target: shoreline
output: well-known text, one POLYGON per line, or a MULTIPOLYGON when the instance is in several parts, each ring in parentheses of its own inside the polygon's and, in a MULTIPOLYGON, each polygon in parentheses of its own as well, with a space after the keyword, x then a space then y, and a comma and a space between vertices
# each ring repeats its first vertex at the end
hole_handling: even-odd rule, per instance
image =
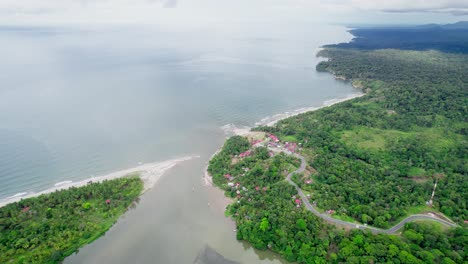
POLYGON ((208 171, 209 163, 213 157, 219 153, 222 149, 222 147, 221 147, 210 157, 206 164, 207 164, 204 171, 204 177, 203 177, 205 184, 205 186, 213 187, 214 186, 213 182, 212 177, 209 173, 208 171))
POLYGON ((138 176, 143 182, 144 186, 142 194, 154 187, 160 178, 169 170, 180 163, 186 161, 191 160, 195 158, 199 158, 199 156, 184 156, 184 157, 163 161, 143 164, 136 167, 126 169, 99 176, 97 176, 74 182, 69 180, 65 180, 57 183, 52 187, 38 192, 26 193, 28 192, 21 192, 9 197, 0 200, 0 208, 12 203, 18 202, 24 199, 36 197, 41 195, 69 189, 73 187, 79 188, 85 186, 90 182, 96 183, 100 183, 106 180, 110 180, 130 176, 133 174, 138 174, 138 176))
MULTIPOLYGON (((357 98, 361 97, 366 94, 362 92, 357 92, 359 93, 354 93, 347 96, 343 98, 337 98, 324 101, 321 106, 305 107, 297 109, 292 111, 288 111, 283 113, 276 114, 272 116, 266 117, 259 121, 255 123, 255 126, 273 126, 281 120, 296 116, 304 113, 316 111, 336 104, 357 98)), ((241 135, 240 133, 235 135, 241 135)))
MULTIPOLYGON (((290 112, 279 113, 272 116, 266 117, 259 121, 255 123, 255 127, 260 126, 273 126, 281 120, 296 116, 304 113, 316 111, 340 103, 357 98, 361 97, 366 94, 362 92, 351 94, 344 98, 337 98, 329 100, 323 102, 321 106, 315 107, 306 107, 297 109, 290 112)), ((247 127, 239 128, 232 124, 228 124, 221 127, 224 131, 226 135, 236 135, 243 136, 248 135, 251 131, 253 127, 247 127)), ((209 159, 205 168, 204 174, 203 178, 206 186, 217 187, 213 185, 212 176, 209 174, 208 169, 209 163, 213 157, 221 151, 222 147, 219 148, 209 159)))

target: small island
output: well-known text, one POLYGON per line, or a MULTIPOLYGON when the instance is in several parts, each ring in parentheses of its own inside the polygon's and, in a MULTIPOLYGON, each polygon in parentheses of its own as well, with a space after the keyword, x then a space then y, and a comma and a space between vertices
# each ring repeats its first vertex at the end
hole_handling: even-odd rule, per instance
POLYGON ((328 107, 284 119, 273 125, 254 128, 253 133, 229 138, 221 150, 211 160, 208 169, 215 185, 222 189, 232 200, 226 211, 237 223, 237 239, 250 242, 256 249, 276 251, 288 261, 302 263, 462 263, 467 260, 466 245, 468 212, 466 202, 468 188, 466 158, 468 146, 466 121, 468 100, 468 49, 459 36, 467 36, 468 28, 436 26, 352 30, 357 37, 352 43, 326 46, 318 55, 328 58, 317 66, 317 70, 334 74, 341 81, 347 81, 366 95, 328 107), (424 41, 424 35, 437 34, 444 42, 424 41), (390 33, 392 39, 384 39, 390 33))
POLYGON ((75 187, 46 194, 12 203, 0 208, 0 263, 59 263, 66 257, 74 253, 83 246, 92 242, 106 233, 110 228, 127 209, 135 204, 143 190, 144 186, 143 182, 138 175, 131 176, 98 182, 90 182, 86 185, 81 187, 75 187))

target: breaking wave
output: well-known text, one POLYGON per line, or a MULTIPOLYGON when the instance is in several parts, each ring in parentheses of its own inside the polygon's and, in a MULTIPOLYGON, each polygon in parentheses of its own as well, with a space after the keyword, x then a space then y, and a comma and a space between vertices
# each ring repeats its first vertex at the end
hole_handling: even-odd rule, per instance
POLYGON ((102 181, 115 179, 127 176, 133 174, 139 174, 139 176, 142 180, 144 184, 144 189, 145 191, 152 188, 160 178, 163 175, 170 169, 182 162, 190 160, 195 158, 199 158, 199 156, 188 156, 159 162, 143 164, 136 167, 110 173, 105 175, 93 177, 83 180, 74 182, 72 181, 64 181, 57 183, 52 187, 43 191, 35 193, 30 193, 22 192, 1 200, 0 201, 0 208, 10 203, 16 202, 26 198, 35 197, 44 194, 55 192, 55 191, 68 189, 72 187, 79 187, 84 186, 91 182, 102 182, 102 181))
POLYGON ((72 183, 74 181, 61 181, 63 182, 59 182, 55 184, 54 185, 54 186, 59 187, 59 186, 72 183))
POLYGON ((339 103, 355 98, 360 97, 364 95, 363 93, 355 93, 357 94, 352 94, 344 98, 340 98, 328 100, 324 102, 321 106, 300 108, 295 110, 285 112, 266 117, 261 120, 260 121, 255 123, 255 126, 273 126, 279 121, 283 119, 298 115, 304 113, 317 110, 326 107, 339 103))
POLYGON ((224 132, 226 136, 240 135, 244 135, 250 132, 251 128, 251 127, 244 126, 242 127, 238 127, 234 124, 227 124, 221 127, 221 128, 224 132))
POLYGON ((25 196, 25 195, 29 193, 26 192, 22 192, 15 194, 4 199, 11 199, 25 196))
MULTIPOLYGON (((317 110, 326 107, 339 103, 352 99, 363 96, 363 93, 355 93, 343 98, 339 98, 328 100, 323 102, 321 106, 307 107, 297 109, 290 111, 288 111, 270 116, 268 116, 255 123, 255 126, 271 126, 275 125, 278 121, 294 116, 304 113, 317 110)), ((239 127, 234 124, 227 124, 221 127, 227 137, 235 135, 245 135, 249 133, 252 127, 245 126, 239 127)))

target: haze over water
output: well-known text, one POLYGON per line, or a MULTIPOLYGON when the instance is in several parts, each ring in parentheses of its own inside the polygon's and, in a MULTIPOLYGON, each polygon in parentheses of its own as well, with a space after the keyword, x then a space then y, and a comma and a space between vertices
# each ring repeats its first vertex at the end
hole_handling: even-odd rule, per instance
POLYGON ((1 56, 0 73, 0 200, 24 192, 36 192, 52 187, 59 182, 81 180, 136 166, 140 163, 158 162, 185 156, 201 156, 195 159, 181 163, 162 178, 155 187, 144 195, 139 205, 128 213, 104 237, 67 259, 67 263, 191 263, 207 245, 229 259, 243 263, 280 263, 267 253, 262 261, 255 252, 235 240, 234 225, 224 217, 223 208, 225 202, 221 192, 203 185, 202 177, 207 160, 222 144, 226 136, 225 125, 252 126, 265 117, 305 107, 320 106, 326 101, 346 97, 357 92, 348 84, 335 80, 331 75, 315 72, 317 50, 322 44, 346 41, 351 37, 342 27, 313 24, 269 24, 263 23, 224 28, 219 24, 214 30, 167 31, 153 27, 104 27, 99 29, 0 27, 1 56))

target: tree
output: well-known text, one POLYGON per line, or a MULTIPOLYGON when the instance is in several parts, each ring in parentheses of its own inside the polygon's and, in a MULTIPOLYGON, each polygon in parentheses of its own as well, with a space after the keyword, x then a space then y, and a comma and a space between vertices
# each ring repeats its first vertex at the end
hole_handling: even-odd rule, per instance
POLYGON ((267 218, 263 218, 260 225, 260 231, 261 229, 264 233, 268 228, 269 230, 269 222, 267 218))
POLYGON ((296 221, 296 225, 299 229, 303 230, 306 230, 307 229, 307 225, 304 219, 299 219, 296 221))

